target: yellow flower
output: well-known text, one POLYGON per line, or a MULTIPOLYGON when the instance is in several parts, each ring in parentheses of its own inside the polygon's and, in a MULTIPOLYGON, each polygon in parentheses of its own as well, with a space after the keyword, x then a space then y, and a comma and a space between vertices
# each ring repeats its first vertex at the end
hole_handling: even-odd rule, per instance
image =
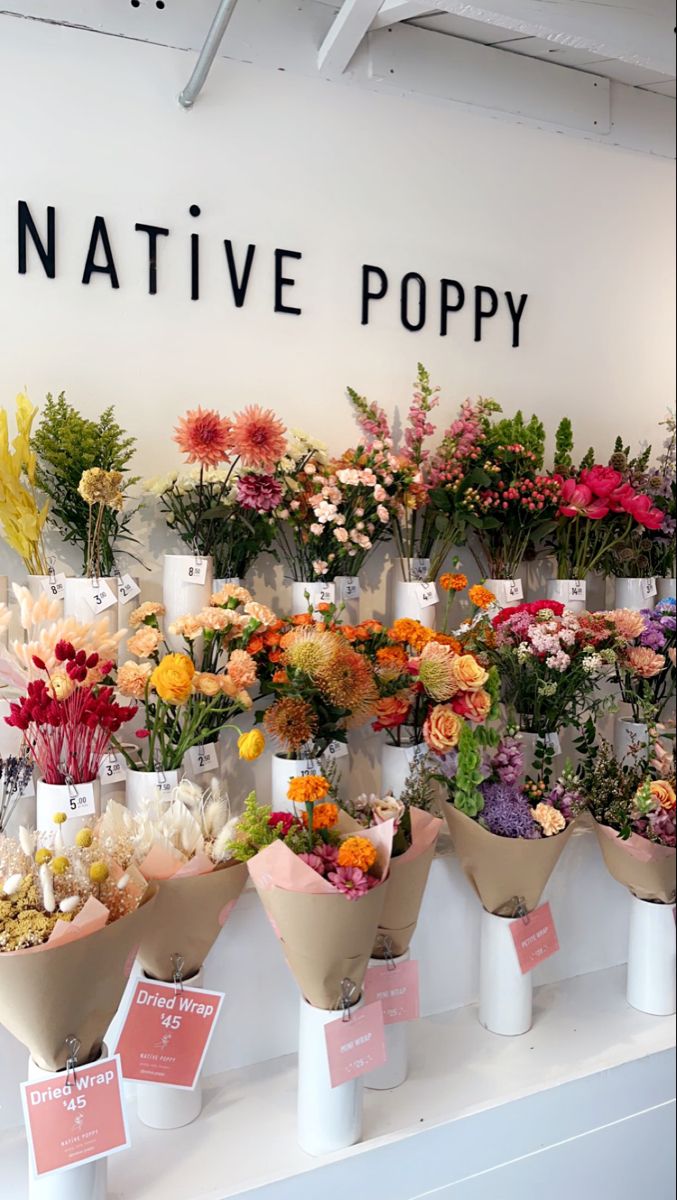
POLYGON ((89 871, 89 877, 92 882, 98 884, 102 884, 108 879, 109 873, 109 869, 106 863, 102 861, 98 861, 91 864, 89 871))
POLYGON ((357 868, 367 873, 377 860, 377 853, 375 847, 368 839, 357 836, 353 836, 346 839, 339 848, 337 861, 339 866, 357 868))
POLYGON ((67 819, 67 814, 64 812, 55 812, 52 819, 55 825, 60 825, 66 823, 67 819))
POLYGON ((52 857, 52 853, 48 848, 44 847, 37 850, 35 857, 36 865, 40 866, 49 862, 52 857))
POLYGON ((324 799, 329 790, 329 784, 325 776, 315 775, 304 775, 290 779, 288 787, 288 799, 295 803, 313 803, 324 799))
POLYGON ((19 394, 16 399, 15 417, 17 434, 10 444, 7 410, 0 408, 0 521, 7 544, 19 554, 29 572, 35 574, 45 574, 46 570, 42 540, 42 532, 49 508, 48 501, 39 509, 34 490, 35 483, 36 457, 31 448, 31 429, 37 411, 25 395, 19 394))
POLYGON ((83 828, 77 832, 75 839, 76 845, 81 848, 87 848, 91 846, 93 841, 93 835, 91 830, 87 828, 83 828))
POLYGON ((69 860, 64 856, 58 856, 53 858, 50 864, 51 871, 56 875, 63 875, 68 869, 70 865, 69 860))
POLYGON ((187 702, 192 692, 192 684, 195 668, 191 659, 186 655, 178 653, 173 653, 165 656, 153 672, 150 679, 150 684, 165 703, 178 705, 187 702))
POLYGON ((260 730, 254 729, 249 732, 240 734, 237 742, 239 755, 240 759, 248 762, 256 760, 264 750, 265 746, 265 740, 264 736, 260 730))

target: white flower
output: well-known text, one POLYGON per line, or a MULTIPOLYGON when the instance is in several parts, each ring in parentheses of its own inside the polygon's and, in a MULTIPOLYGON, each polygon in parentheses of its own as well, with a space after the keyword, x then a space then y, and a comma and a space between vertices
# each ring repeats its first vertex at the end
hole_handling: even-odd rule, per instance
POLYGON ((310 526, 310 532, 315 536, 321 536, 324 531, 324 526, 318 523, 312 523, 310 526))
POLYGON ((321 560, 315 560, 312 565, 313 565, 313 570, 316 575, 320 576, 325 574, 328 568, 328 562, 321 560))
POLYGON ((32 858, 34 854, 37 841, 37 831, 30 831, 26 826, 20 826, 18 836, 19 843, 22 851, 25 855, 32 858))
POLYGON ((42 890, 43 898, 43 905, 47 913, 54 913, 56 906, 53 885, 52 875, 47 864, 45 863, 39 867, 39 879, 42 890))
POLYGON ((79 896, 74 895, 63 899, 59 905, 59 910, 65 914, 74 912, 79 907, 81 900, 79 896))
POLYGON ((343 527, 338 527, 334 529, 334 538, 341 543, 346 543, 348 540, 348 534, 347 530, 343 527))
POLYGON ((388 511, 384 505, 379 504, 377 508, 377 514, 379 521, 383 524, 387 524, 389 521, 389 515, 388 511))
POLYGON ((594 653, 583 656, 582 666, 584 671, 591 675, 597 673, 602 669, 603 661, 599 654, 594 653))
POLYGON ((356 468, 346 468, 337 471, 337 478, 342 484, 350 486, 357 486, 360 481, 360 474, 356 468))
POLYGON ((3 893, 7 896, 12 896, 18 891, 24 878, 21 873, 16 873, 9 876, 5 881, 3 888, 3 893))

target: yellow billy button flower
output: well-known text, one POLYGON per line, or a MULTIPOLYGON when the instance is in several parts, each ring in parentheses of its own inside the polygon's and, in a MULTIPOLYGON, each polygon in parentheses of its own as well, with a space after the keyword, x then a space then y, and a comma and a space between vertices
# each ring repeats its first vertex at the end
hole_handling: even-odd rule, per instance
POLYGON ((53 858, 50 864, 50 868, 54 875, 62 875, 66 873, 70 865, 68 858, 62 855, 53 858))
POLYGON ((61 825, 67 822, 67 814, 64 812, 56 812, 53 816, 53 823, 57 825, 61 825))
POLYGON ((52 857, 52 852, 48 848, 44 847, 36 851, 35 859, 36 865, 40 866, 49 862, 52 857))
POLYGON ((249 732, 240 734, 237 741, 239 756, 243 761, 254 761, 260 756, 265 747, 265 739, 260 730, 256 729, 249 732))
POLYGON ((83 828, 76 833, 75 842, 78 847, 83 849, 91 846, 93 841, 93 835, 91 830, 87 828, 83 828))
POLYGON ((106 863, 101 861, 96 861, 90 866, 89 873, 90 880, 96 884, 102 884, 108 879, 109 873, 109 869, 106 863))

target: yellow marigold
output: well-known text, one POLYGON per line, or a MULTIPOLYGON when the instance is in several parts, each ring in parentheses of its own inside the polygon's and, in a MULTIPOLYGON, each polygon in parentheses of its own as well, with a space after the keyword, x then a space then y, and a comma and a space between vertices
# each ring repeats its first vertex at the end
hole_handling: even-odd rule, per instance
POLYGON ((87 848, 91 846, 93 841, 93 835, 91 830, 87 828, 83 828, 77 832, 75 839, 76 845, 81 848, 87 848))
POLYGON ((304 775, 290 779, 287 796, 292 802, 301 804, 306 803, 313 803, 323 800, 329 790, 329 784, 326 778, 320 775, 304 775))
POLYGON ((176 705, 184 703, 189 699, 192 691, 192 684, 195 668, 191 659, 186 655, 178 653, 172 653, 166 655, 152 673, 150 683, 162 700, 169 704, 176 705))
POLYGON ((102 884, 109 878, 109 869, 106 863, 102 861, 97 861, 92 863, 89 870, 89 877, 92 882, 96 884, 102 884))
POLYGON ((488 589, 480 585, 475 585, 469 589, 468 596, 472 604, 479 609, 485 610, 495 603, 495 595, 488 589))
POLYGON ((240 759, 248 762, 256 760, 264 750, 265 746, 265 740, 264 736, 260 730, 256 729, 240 734, 237 742, 239 755, 240 759))
POLYGON ((331 829, 337 824, 339 817, 339 811, 337 805, 330 803, 319 803, 314 806, 313 813, 313 830, 331 829))
POLYGON ((52 859, 50 865, 51 872, 56 875, 63 875, 68 869, 70 865, 68 858, 64 856, 57 856, 52 859))
POLYGON ((462 591, 467 587, 468 581, 467 576, 462 573, 445 573, 439 579, 439 584, 442 589, 446 591, 462 591))
POLYGON ((339 848, 337 861, 339 866, 358 868, 367 873, 377 860, 377 853, 373 844, 366 837, 352 836, 345 840, 339 848))
POLYGON ((162 604, 153 602, 144 602, 129 615, 128 622, 130 627, 135 628, 146 622, 147 619, 153 617, 157 618, 165 615, 165 608, 162 604))
POLYGON ((49 862, 52 857, 52 853, 48 848, 45 847, 38 849, 35 855, 35 859, 36 865, 40 866, 49 862))

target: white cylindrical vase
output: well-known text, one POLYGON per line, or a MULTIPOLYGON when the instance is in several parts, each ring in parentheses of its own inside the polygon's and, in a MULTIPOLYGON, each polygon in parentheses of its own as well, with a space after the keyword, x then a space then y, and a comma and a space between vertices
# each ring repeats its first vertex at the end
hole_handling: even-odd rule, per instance
POLYGON ((631 906, 628 957, 627 984, 627 1002, 633 1008, 651 1015, 670 1016, 676 1012, 676 949, 674 905, 642 900, 631 894, 630 899, 631 906))
POLYGON ((661 578, 657 580, 657 597, 658 601, 677 597, 677 581, 674 576, 669 578, 661 578))
MULTIPOLYGON (((29 1158, 28 1181, 28 1200, 107 1200, 107 1161, 106 1157, 58 1172, 36 1177, 29 1158)), ((28 1075, 28 1083, 39 1083, 51 1081, 56 1073, 39 1068, 29 1056, 28 1075)), ((109 1055, 105 1045, 99 1057, 104 1058, 109 1055)), ((60 1073, 65 1077, 66 1071, 60 1073)))
POLYGON ((360 585, 357 577, 347 576, 337 576, 334 581, 335 585, 335 601, 338 606, 342 606, 341 619, 344 624, 351 625, 359 625, 360 617, 360 585))
POLYGON ((637 610, 648 609, 652 610, 655 606, 655 595, 647 595, 647 586, 651 581, 644 578, 625 578, 617 577, 614 582, 615 608, 637 610))
POLYGON ((523 919, 498 916, 483 909, 481 921, 480 952, 480 986, 479 1019, 482 1026, 491 1032, 503 1036, 517 1036, 525 1033, 532 1027, 533 985, 532 973, 522 973, 511 931, 512 924, 523 919))
POLYGON ((497 607, 501 609, 524 603, 524 590, 521 578, 508 579, 487 578, 484 582, 483 586, 495 595, 497 607))
MULTIPOLYGON (((370 1090, 391 1090, 400 1086, 406 1081, 408 1073, 409 1021, 385 1024, 384 1030, 387 1059, 385 1063, 365 1076, 365 1086, 370 1090)), ((399 965, 409 961, 411 952, 407 951, 402 955, 388 960, 393 973, 393 981, 396 985, 397 978, 396 972, 399 965)), ((369 968, 386 966, 386 960, 373 958, 369 961, 369 968)))
POLYGON ((64 584, 64 616, 72 618, 82 624, 89 624, 93 621, 105 619, 109 631, 112 635, 117 632, 119 608, 117 578, 113 577, 102 578, 86 577, 66 577, 64 584), (100 610, 93 606, 92 600, 102 585, 107 585, 114 598, 114 603, 100 610))
POLYGON ((396 579, 394 587, 394 597, 393 620, 411 619, 417 621, 426 628, 434 628, 436 623, 437 604, 422 605, 420 601, 419 589, 421 586, 420 582, 406 582, 396 579))
POLYGON ((619 761, 627 760, 628 764, 637 762, 644 754, 644 749, 648 744, 648 728, 646 724, 617 717, 614 726, 614 750, 615 756, 619 761))
POLYGON ((560 603, 573 612, 580 612, 585 611, 587 598, 587 585, 585 580, 561 579, 555 579, 547 581, 546 592, 546 598, 560 603))
MULTIPOLYGON (((341 1018, 341 1012, 314 1008, 301 996, 300 1010, 298 1065, 297 1134, 300 1147, 310 1155, 317 1156, 335 1152, 353 1145, 361 1139, 362 1129, 363 1080, 361 1077, 332 1088, 331 1083, 324 1026, 341 1018)), ((355 1013, 362 1004, 361 1000, 348 1011, 355 1013)))
POLYGON ((163 626, 167 643, 173 652, 185 652, 184 638, 168 634, 169 626, 180 617, 197 613, 202 609, 209 606, 213 588, 212 560, 210 556, 201 556, 177 554, 165 554, 163 558, 163 604, 165 608, 163 626), (205 566, 203 582, 199 581, 202 573, 201 567, 205 566))
POLYGON ((398 799, 404 790, 409 777, 414 759, 420 754, 425 754, 427 746, 395 746, 385 741, 381 747, 381 796, 391 795, 398 799))
POLYGON ((144 800, 154 798, 158 788, 167 796, 177 785, 180 778, 183 774, 183 770, 160 770, 148 771, 134 770, 128 767, 126 774, 126 806, 133 815, 137 815, 142 809, 144 800))
POLYGON ((272 780, 271 787, 271 806, 273 812, 282 812, 299 813, 304 806, 295 805, 287 796, 290 780, 304 774, 322 774, 321 764, 318 760, 309 758, 291 759, 279 754, 273 754, 271 761, 272 780))
POLYGON ((85 827, 91 827, 101 812, 101 782, 97 776, 91 783, 84 785, 60 785, 50 784, 39 778, 36 785, 36 828, 43 833, 56 831, 57 827, 54 822, 54 814, 65 813, 68 820, 58 826, 64 846, 71 846, 75 844, 75 838, 78 831, 85 827), (73 816, 73 804, 77 806, 77 799, 73 791, 81 793, 85 786, 92 789, 95 811, 73 816))
MULTIPOLYGON (((202 1083, 200 1077, 193 1089, 181 1088, 166 1084, 140 1081, 136 1083, 137 1114, 140 1121, 151 1129, 168 1130, 181 1128, 191 1123, 199 1117, 202 1110, 202 1083)), ((184 985, 191 988, 203 988, 203 968, 194 975, 183 980, 184 985)), ((145 978, 152 978, 144 973, 145 978)))

